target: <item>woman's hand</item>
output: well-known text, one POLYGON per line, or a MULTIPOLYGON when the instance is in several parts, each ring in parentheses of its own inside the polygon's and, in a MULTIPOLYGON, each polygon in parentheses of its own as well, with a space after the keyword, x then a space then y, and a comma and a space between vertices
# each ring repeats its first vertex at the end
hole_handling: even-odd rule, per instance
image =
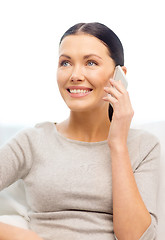
POLYGON ((0 222, 0 240, 12 240, 10 239, 15 240, 43 240, 43 239, 39 237, 36 233, 30 230, 25 229, 11 225, 4 223, 0 222))
POLYGON ((126 146, 128 133, 130 126, 134 113, 130 100, 129 95, 127 91, 124 87, 121 81, 115 81, 112 79, 110 79, 110 87, 106 87, 105 86, 104 91, 109 94, 107 96, 102 99, 112 104, 114 110, 112 119, 109 132, 108 139, 108 143, 110 147, 117 147, 126 146))

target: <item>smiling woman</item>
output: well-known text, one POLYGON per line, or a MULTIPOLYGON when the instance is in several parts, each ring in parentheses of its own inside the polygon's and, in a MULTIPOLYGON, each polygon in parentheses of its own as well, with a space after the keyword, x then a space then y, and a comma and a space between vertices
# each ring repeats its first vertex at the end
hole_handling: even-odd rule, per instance
MULTIPOLYGON (((115 66, 114 62, 110 56, 106 46, 98 39, 90 35, 84 34, 79 34, 77 35, 66 36, 61 43, 59 51, 60 56, 59 59, 59 64, 57 72, 57 79, 60 92, 64 100, 70 109, 75 110, 82 111, 84 107, 84 109, 94 114, 96 105, 97 102, 100 107, 100 112, 105 111, 107 115, 108 102, 102 101, 102 98, 106 96, 106 94, 103 87, 108 86, 110 77, 112 77, 114 72, 115 66), (80 93, 81 89, 89 91, 85 93, 80 93), (73 98, 79 98, 78 101, 73 101, 73 98), (69 95, 67 89, 71 89, 74 91, 69 91, 69 95), (88 81, 85 80, 88 79, 88 81)), ((107 120, 108 124, 109 122, 108 118, 107 120)))
POLYGON ((42 239, 47 240, 57 239, 62 240, 112 240, 116 239, 125 240, 139 239, 144 240, 156 240, 157 217, 156 196, 158 186, 159 142, 154 136, 141 130, 129 129, 134 114, 128 93, 120 80, 114 82, 113 77, 116 65, 120 65, 126 75, 127 70, 124 64, 124 57, 122 44, 114 32, 106 26, 100 23, 81 23, 73 26, 62 36, 59 48, 59 62, 57 72, 57 80, 60 93, 70 111, 70 116, 61 123, 46 122, 38 124, 33 128, 21 131, 17 136, 0 149, 0 166, 1 170, 0 189, 4 188, 20 178, 24 180, 28 203, 30 208, 29 215, 30 220, 29 224, 30 232, 19 229, 14 229, 10 226, 0 224, 0 240, 10 240, 14 230, 18 238, 24 235, 23 239, 29 239, 30 234, 34 232, 33 239, 40 239, 35 234, 39 235, 42 239))

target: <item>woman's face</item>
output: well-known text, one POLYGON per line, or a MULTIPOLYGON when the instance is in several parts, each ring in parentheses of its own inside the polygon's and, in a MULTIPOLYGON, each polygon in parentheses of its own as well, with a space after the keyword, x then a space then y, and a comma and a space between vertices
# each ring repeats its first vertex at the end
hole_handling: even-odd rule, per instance
POLYGON ((73 111, 90 111, 95 108, 106 106, 107 108, 107 103, 101 98, 107 95, 106 94, 103 88, 109 85, 109 80, 113 75, 115 67, 114 62, 109 55, 108 49, 100 40, 95 37, 91 35, 83 34, 78 35, 70 35, 64 38, 61 43, 59 50, 59 62, 57 72, 57 80, 60 92, 64 100, 69 108, 73 111))

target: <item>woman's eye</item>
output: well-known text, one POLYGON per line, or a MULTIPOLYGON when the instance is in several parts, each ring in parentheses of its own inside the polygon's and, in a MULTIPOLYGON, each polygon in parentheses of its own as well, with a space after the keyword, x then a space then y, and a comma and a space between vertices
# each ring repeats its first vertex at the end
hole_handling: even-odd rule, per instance
POLYGON ((93 66, 97 65, 97 63, 93 61, 88 61, 87 64, 89 66, 93 66))
POLYGON ((60 66, 62 66, 66 67, 70 65, 71 64, 67 61, 62 61, 60 64, 60 66))

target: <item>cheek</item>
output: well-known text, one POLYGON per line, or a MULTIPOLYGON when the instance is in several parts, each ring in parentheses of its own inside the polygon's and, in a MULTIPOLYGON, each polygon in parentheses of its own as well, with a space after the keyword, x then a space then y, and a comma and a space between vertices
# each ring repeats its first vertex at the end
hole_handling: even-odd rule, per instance
POLYGON ((110 78, 109 73, 108 75, 106 71, 90 71, 89 73, 88 71, 87 79, 89 79, 92 85, 94 85, 96 87, 102 87, 107 85, 109 81, 110 78))
POLYGON ((67 79, 69 78, 68 75, 67 71, 65 71, 57 70, 57 82, 59 87, 64 85, 67 79))

